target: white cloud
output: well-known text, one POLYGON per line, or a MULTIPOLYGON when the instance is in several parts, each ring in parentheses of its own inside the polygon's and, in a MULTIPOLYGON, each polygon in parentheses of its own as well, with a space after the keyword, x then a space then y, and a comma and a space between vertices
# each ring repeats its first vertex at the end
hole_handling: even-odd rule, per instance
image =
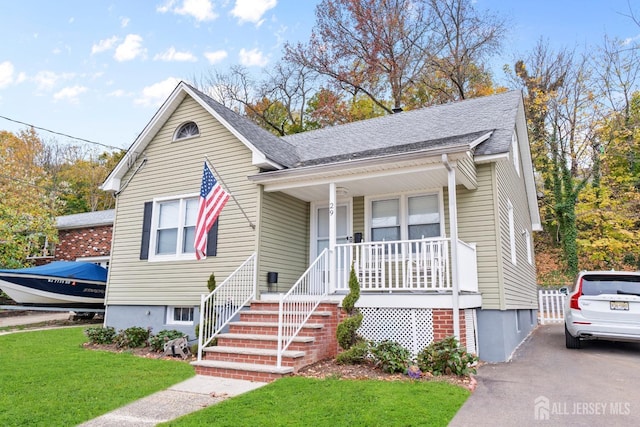
POLYGON ((8 61, 3 61, 5 62, 0 63, 0 88, 8 86, 14 82, 14 67, 12 63, 8 61))
POLYGON ((21 83, 25 81, 27 78, 27 77, 26 73, 22 72, 20 72, 15 82, 17 83, 21 83))
POLYGON ((225 59, 228 55, 228 53, 224 50, 216 50, 218 51, 209 52, 205 52, 204 55, 209 62, 211 64, 215 64, 220 62, 225 59))
POLYGON ((39 71, 33 78, 34 82, 36 83, 39 90, 52 90, 57 83, 62 80, 66 80, 74 77, 74 73, 67 73, 57 74, 51 71, 39 71))
POLYGON ((124 90, 120 89, 118 89, 108 93, 107 96, 111 97, 115 97, 118 98, 126 96, 127 94, 124 90))
POLYGON ((273 8, 277 5, 277 0, 236 0, 235 6, 231 12, 232 15, 238 18, 240 22, 251 22, 256 24, 259 26, 263 21, 263 15, 269 10, 273 8))
POLYGON ((66 100, 72 103, 76 103, 79 101, 78 96, 83 93, 87 91, 87 87, 77 85, 70 87, 66 87, 54 94, 53 96, 56 101, 66 100))
POLYGON ((127 17, 121 17, 121 21, 120 19, 121 24, 121 28, 126 28, 128 25, 130 21, 131 20, 127 17))
POLYGON ((165 80, 144 88, 142 92, 142 96, 134 100, 134 104, 145 106, 158 106, 164 101, 177 85, 180 80, 173 77, 165 79, 165 80))
POLYGON ((101 40, 96 44, 93 45, 91 49, 91 53, 94 54, 113 49, 115 45, 118 40, 118 36, 113 36, 109 38, 101 40))
POLYGON ((251 50, 247 50, 242 48, 239 53, 239 59, 241 64, 245 66, 255 66, 264 67, 268 62, 268 58, 265 57, 262 52, 255 48, 251 50))
POLYGON ((163 53, 154 55, 154 60, 158 60, 170 62, 187 62, 185 61, 194 62, 198 60, 194 55, 189 52, 182 52, 176 51, 175 47, 171 47, 163 53))
POLYGON ((176 14, 192 16, 197 22, 213 20, 219 16, 213 10, 213 6, 211 0, 181 0, 183 1, 168 0, 162 5, 157 7, 157 12, 164 13, 171 12, 176 14))
POLYGON ((146 53, 146 49, 141 46, 143 41, 142 37, 136 34, 129 34, 121 44, 117 46, 114 56, 115 59, 120 62, 125 61, 132 60, 140 56, 144 56, 146 53))

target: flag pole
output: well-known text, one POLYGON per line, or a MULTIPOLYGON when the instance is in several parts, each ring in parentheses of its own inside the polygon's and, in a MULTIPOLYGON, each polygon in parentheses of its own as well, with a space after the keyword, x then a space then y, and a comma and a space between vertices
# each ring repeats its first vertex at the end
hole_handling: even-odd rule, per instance
POLYGON ((216 179, 220 181, 224 188, 234 201, 237 205, 249 223, 250 227, 255 230, 255 224, 251 220, 242 207, 239 203, 234 194, 231 192, 219 173, 218 172, 215 167, 206 155, 205 156, 208 165, 212 168, 216 176, 216 179))

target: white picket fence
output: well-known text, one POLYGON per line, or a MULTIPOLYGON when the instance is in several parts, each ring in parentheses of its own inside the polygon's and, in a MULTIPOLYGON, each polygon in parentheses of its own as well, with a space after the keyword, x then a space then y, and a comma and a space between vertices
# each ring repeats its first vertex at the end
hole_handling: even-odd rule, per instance
POLYGON ((539 305, 539 320, 541 325, 552 323, 564 323, 564 303, 567 296, 563 293, 557 290, 539 290, 539 295, 538 299, 539 305))

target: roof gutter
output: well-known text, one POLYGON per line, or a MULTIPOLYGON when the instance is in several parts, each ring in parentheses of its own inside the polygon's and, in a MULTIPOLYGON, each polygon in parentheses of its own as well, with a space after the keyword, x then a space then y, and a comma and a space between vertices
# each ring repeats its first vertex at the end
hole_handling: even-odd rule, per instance
POLYGON ((469 144, 459 144, 454 146, 449 146, 445 148, 426 149, 404 153, 399 153, 361 159, 352 159, 344 161, 318 165, 313 165, 267 172, 249 176, 248 180, 258 183, 273 183, 297 179, 305 179, 317 177, 326 177, 335 173, 344 171, 347 166, 351 170, 358 168, 365 168, 385 163, 407 161, 429 158, 436 158, 443 155, 453 155, 466 154, 469 150, 469 144))

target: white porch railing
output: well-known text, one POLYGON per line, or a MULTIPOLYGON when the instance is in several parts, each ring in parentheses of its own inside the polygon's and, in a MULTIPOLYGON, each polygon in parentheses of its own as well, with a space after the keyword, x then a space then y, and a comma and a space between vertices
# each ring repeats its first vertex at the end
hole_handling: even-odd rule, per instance
POLYGON ((286 294, 280 296, 279 304, 278 329, 277 367, 281 367, 283 353, 289 346, 320 303, 328 295, 329 263, 328 250, 325 249, 286 294))
POLYGON ((202 360, 202 354, 204 347, 210 343, 221 331, 242 309, 246 304, 256 296, 256 283, 257 270, 256 253, 253 253, 249 258, 208 295, 202 295, 201 299, 198 344, 198 361, 202 360))
MULTIPOLYGON (((361 291, 380 291, 384 292, 405 291, 435 291, 452 289, 450 262, 450 238, 429 238, 418 240, 357 243, 336 245, 337 258, 336 291, 348 290, 348 279, 352 262, 360 283, 361 291)), ((477 275, 477 267, 475 246, 458 241, 458 252, 460 291, 478 291, 477 275)))

